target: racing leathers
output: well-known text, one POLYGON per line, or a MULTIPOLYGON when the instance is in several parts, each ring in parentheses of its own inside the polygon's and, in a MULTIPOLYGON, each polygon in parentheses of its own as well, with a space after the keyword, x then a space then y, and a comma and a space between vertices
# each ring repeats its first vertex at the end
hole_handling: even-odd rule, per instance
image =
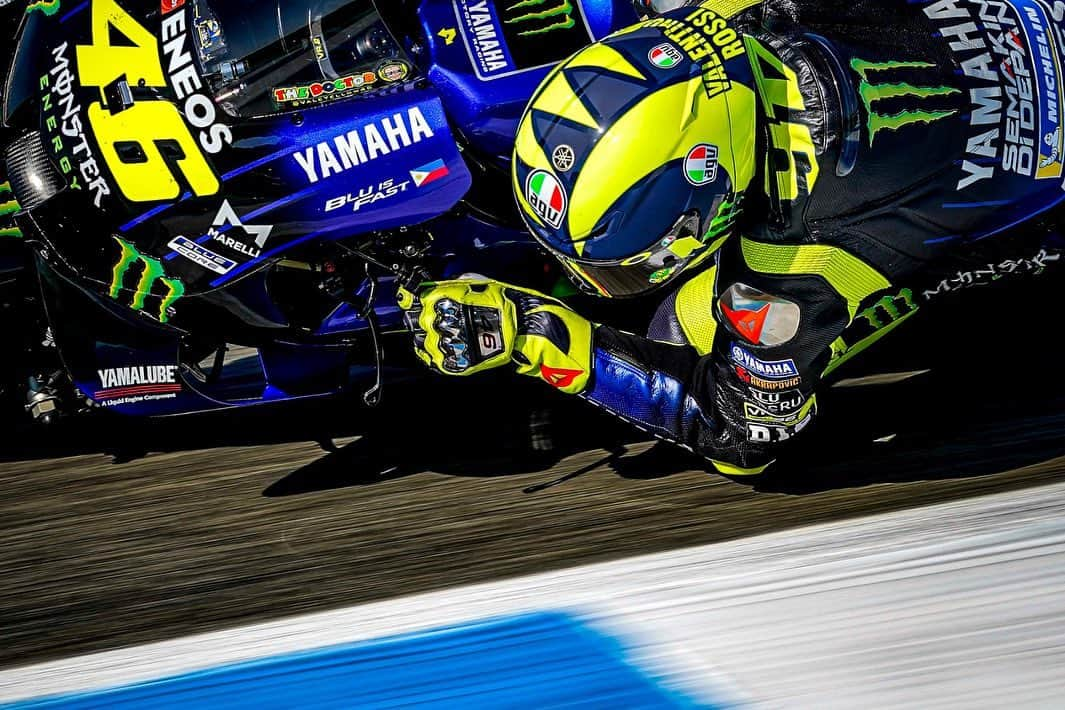
MULTIPOLYGON (((746 193, 735 228, 713 259, 663 300, 645 338, 588 321, 553 302, 551 317, 539 316, 545 303, 525 293, 499 288, 496 305, 515 340, 507 354, 527 372, 574 393, 649 432, 707 456, 722 472, 740 475, 764 471, 780 447, 808 427, 817 413, 817 383, 827 374, 907 320, 924 304, 954 286, 933 276, 973 244, 1054 208, 1063 197, 1062 65, 1065 47, 1065 5, 1025 0, 860 0, 856 2, 713 0, 670 12, 645 22, 683 51, 705 57, 708 81, 722 81, 712 67, 714 35, 727 26, 742 34, 750 73, 726 78, 753 89, 759 98, 759 173, 746 193), (538 343, 535 367, 524 349, 538 343)), ((439 329, 440 312, 424 307, 418 320, 422 330, 439 329)), ((1041 265, 1058 256, 1041 252, 1030 255, 1041 265)), ((427 359, 440 367, 437 346, 427 359)))

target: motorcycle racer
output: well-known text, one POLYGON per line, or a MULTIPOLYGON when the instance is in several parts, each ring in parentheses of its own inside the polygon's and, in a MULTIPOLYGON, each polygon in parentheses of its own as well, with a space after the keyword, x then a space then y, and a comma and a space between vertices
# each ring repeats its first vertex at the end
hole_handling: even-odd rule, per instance
MULTIPOLYGON (((557 68, 535 93, 519 128, 513 160, 514 188, 522 214, 536 237, 585 289, 610 298, 634 297, 672 284, 644 338, 590 322, 553 299, 495 282, 468 279, 439 283, 417 295, 402 294, 417 332, 418 355, 443 373, 463 375, 515 361, 519 369, 711 459, 721 472, 743 475, 763 472, 783 444, 805 429, 816 415, 818 380, 908 319, 924 301, 953 288, 946 280, 927 290, 972 244, 1029 220, 1061 202, 1062 9, 1030 0, 905 2, 797 3, 712 0, 663 14, 583 49, 557 68), (859 336, 842 337, 861 315, 859 336)), ((1058 256, 1039 252, 1039 268, 1058 256)))

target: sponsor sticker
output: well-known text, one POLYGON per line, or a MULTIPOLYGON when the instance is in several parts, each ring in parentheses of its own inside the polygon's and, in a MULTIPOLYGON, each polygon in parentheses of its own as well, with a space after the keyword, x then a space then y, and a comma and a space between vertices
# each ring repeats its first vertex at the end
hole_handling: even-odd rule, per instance
POLYGON ((657 285, 664 282, 672 276, 681 266, 674 266, 666 267, 652 272, 648 277, 648 283, 657 285))
POLYGON ((568 204, 568 198, 565 189, 554 175, 544 170, 534 170, 529 175, 526 182, 526 198, 535 213, 546 223, 554 229, 560 229, 565 216, 568 204))
POLYGON ((181 280, 168 277, 161 262, 153 257, 141 253, 133 244, 118 237, 113 237, 120 250, 117 262, 113 265, 109 296, 114 300, 125 300, 124 296, 131 297, 128 307, 136 311, 153 310, 160 322, 166 323, 173 314, 173 306, 185 295, 185 286, 181 280), (159 302, 157 310, 148 306, 150 301, 154 307, 155 301, 159 302), (135 279, 126 279, 131 273, 135 275, 135 279))
MULTIPOLYGON (((260 249, 264 247, 273 230, 273 225, 259 225, 245 224, 226 199, 222 204, 212 223, 212 229, 208 232, 211 237, 217 239, 220 234, 233 228, 238 228, 243 231, 245 235, 252 238, 256 247, 260 249)), ((258 256, 258 253, 253 254, 246 252, 251 256, 258 256)))
POLYGON ((775 347, 784 344, 793 338, 798 330, 801 312, 796 304, 786 299, 759 291, 742 283, 734 283, 719 299, 721 312, 734 331, 750 344, 775 347))
POLYGON ((787 415, 801 408, 806 399, 802 393, 796 390, 768 392, 755 389, 748 389, 753 402, 746 403, 756 407, 763 413, 758 416, 778 416, 787 415))
POLYGON ((579 370, 550 367, 546 365, 541 365, 541 376, 547 383, 556 388, 563 389, 572 385, 576 378, 584 374, 584 370, 579 370))
POLYGON ((92 151, 81 120, 82 106, 78 98, 76 79, 72 70, 74 53, 66 42, 52 50, 53 66, 47 73, 41 75, 38 81, 43 121, 46 132, 43 137, 56 157, 67 184, 74 190, 86 190, 92 193, 95 206, 100 208, 105 197, 111 196, 111 187, 103 176, 100 165, 92 151))
POLYGON ((743 42, 736 30, 728 26, 727 20, 712 9, 705 7, 695 8, 686 18, 672 17, 658 17, 641 23, 642 29, 659 28, 665 39, 670 41, 684 52, 689 60, 701 68, 703 88, 709 99, 731 90, 731 82, 724 68, 725 61, 745 54, 743 42))
POLYGON ((794 426, 783 426, 748 422, 747 427, 748 441, 755 443, 767 444, 783 442, 790 439, 808 426, 813 417, 812 411, 794 426))
POLYGON ((753 344, 759 344, 761 340, 761 335, 772 304, 755 301, 748 302, 737 308, 732 308, 722 300, 721 305, 722 311, 737 333, 753 344))
POLYGON ((224 257, 183 236, 179 236, 169 242, 168 246, 177 253, 204 268, 221 275, 227 274, 237 265, 235 261, 224 257))
POLYGON ((165 15, 179 8, 185 4, 185 0, 161 0, 160 5, 161 13, 165 15))
POLYGON ((710 144, 699 144, 690 150, 685 159, 684 166, 685 178, 692 185, 697 187, 714 182, 717 178, 718 164, 718 146, 710 144))
POLYGON ((561 172, 567 172, 572 168, 575 163, 575 152, 571 146, 564 144, 557 147, 552 154, 552 161, 555 168, 561 172))
MULTIPOLYGON (((39 12, 46 16, 50 17, 56 14, 59 10, 61 6, 61 0, 35 0, 27 5, 25 11, 27 15, 33 12, 39 12)), ((8 5, 13 0, 7 0, 4 2, 0 2, 0 8, 8 5)))
POLYGON ((176 397, 182 388, 177 378, 178 367, 174 365, 142 365, 97 370, 100 381, 100 387, 94 394, 94 399, 107 406, 125 403, 132 403, 152 399, 167 399, 176 397))
MULTIPOLYGON (((319 104, 348 97, 371 89, 378 80, 378 75, 373 72, 363 72, 328 81, 285 87, 280 87, 273 90, 274 101, 280 106, 287 107, 295 107, 319 104)), ((401 62, 395 62, 396 65, 403 66, 401 62)))
POLYGON ((319 62, 323 61, 327 58, 328 54, 326 50, 324 38, 321 35, 315 34, 311 36, 312 46, 314 51, 315 57, 319 62))
POLYGON ((437 36, 443 39, 445 43, 445 46, 451 46, 455 41, 457 37, 457 30, 454 28, 445 28, 438 32, 437 36))
POLYGON ((405 149, 435 136, 435 132, 419 106, 413 106, 404 113, 397 113, 366 123, 347 132, 303 149, 291 155, 294 160, 304 172, 309 183, 314 184, 377 159, 405 149))
POLYGON ((490 80, 557 63, 592 42, 594 38, 585 20, 581 0, 454 0, 453 4, 461 33, 474 70, 481 79, 490 80))
POLYGON ((449 170, 443 159, 438 159, 409 171, 416 187, 421 187, 441 179, 449 175, 449 170))
POLYGON ((226 52, 227 46, 221 25, 208 8, 203 7, 207 4, 202 2, 201 6, 195 8, 193 23, 196 30, 195 34, 198 40, 201 61, 205 63, 226 52))
POLYGON ((774 424, 785 426, 793 426, 798 424, 795 418, 785 413, 781 413, 753 402, 744 402, 744 416, 749 421, 774 424))
POLYGON ((736 365, 735 370, 738 378, 743 382, 753 388, 768 391, 777 391, 789 389, 797 387, 801 384, 801 378, 798 376, 777 381, 765 379, 752 374, 749 370, 740 365, 736 365))
POLYGON ((770 380, 784 380, 799 376, 797 368, 793 360, 764 361, 756 357, 740 345, 733 343, 730 349, 730 354, 734 363, 741 366, 749 372, 770 380))
POLYGON ((358 193, 350 193, 328 200, 324 209, 327 214, 348 205, 352 205, 352 212, 359 212, 363 206, 375 204, 383 200, 387 200, 405 192, 411 183, 409 180, 399 181, 392 179, 388 179, 377 183, 376 188, 372 185, 359 189, 358 193))
MULTIPOLYGON (((968 93, 964 100, 948 107, 925 100, 932 95, 927 88, 919 95, 910 90, 907 124, 928 123, 928 115, 934 119, 958 113, 967 126, 964 157, 961 161, 956 190, 963 191, 973 186, 992 187, 987 181, 1005 173, 1038 179, 1049 178, 1060 179, 1064 169, 1061 111, 1063 106, 1062 37, 1060 23, 1046 14, 1052 3, 1006 0, 989 6, 978 3, 932 3, 921 10, 933 22, 965 78, 965 89, 949 87, 956 93, 968 93)), ((875 81, 879 86, 890 85, 893 91, 901 79, 896 76, 875 81)), ((900 106, 892 103, 890 119, 894 121, 900 106)), ((914 67, 913 62, 895 62, 896 66, 914 67)), ((944 94, 948 87, 930 87, 944 94)), ((1000 194, 1001 188, 995 189, 991 194, 1000 194)))
POLYGON ((410 72, 409 66, 404 62, 396 60, 390 60, 380 64, 377 68, 377 75, 383 82, 394 83, 406 79, 410 72))
POLYGON ((648 55, 649 61, 656 67, 662 69, 671 69, 676 67, 682 60, 683 56, 679 50, 673 45, 669 43, 664 43, 658 45, 651 50, 648 55))
POLYGON ((973 287, 987 286, 1006 276, 1037 275, 1043 274, 1049 264, 1061 261, 1061 252, 1051 251, 1041 248, 1039 252, 1032 257, 1016 259, 1007 259, 997 264, 989 263, 978 269, 967 271, 959 270, 956 274, 941 281, 934 288, 924 290, 922 296, 927 300, 942 294, 973 287))

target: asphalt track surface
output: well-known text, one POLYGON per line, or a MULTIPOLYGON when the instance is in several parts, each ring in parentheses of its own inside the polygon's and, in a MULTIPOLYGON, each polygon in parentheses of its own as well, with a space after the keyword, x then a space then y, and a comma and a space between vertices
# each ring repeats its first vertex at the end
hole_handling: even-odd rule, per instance
POLYGON ((975 321, 923 325, 868 364, 898 371, 930 366, 932 371, 896 384, 835 389, 822 405, 821 429, 774 476, 751 485, 708 474, 694 457, 666 454, 582 404, 554 398, 553 423, 559 453, 542 459, 528 453, 525 401, 540 385, 511 387, 504 381, 408 383, 391 388, 382 410, 362 414, 351 403, 313 404, 282 413, 266 411, 141 423, 101 416, 35 435, 10 429, 0 455, 0 668, 412 593, 707 543, 804 525, 1060 480, 1065 464, 1065 390, 1052 338, 1039 345, 1039 335, 1061 331, 1061 317, 1046 293, 991 297, 975 321), (1024 330, 1026 346, 987 337, 1008 327, 1024 330), (534 486, 566 478, 540 491, 534 486))

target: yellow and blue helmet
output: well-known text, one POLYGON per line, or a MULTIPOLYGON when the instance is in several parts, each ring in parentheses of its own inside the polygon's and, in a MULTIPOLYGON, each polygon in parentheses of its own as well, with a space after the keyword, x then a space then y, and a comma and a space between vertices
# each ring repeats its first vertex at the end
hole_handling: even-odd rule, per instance
POLYGON ((575 281, 586 290, 607 297, 636 296, 663 285, 713 254, 728 234, 738 216, 742 197, 755 171, 756 131, 756 97, 742 37, 720 20, 711 35, 708 22, 701 27, 678 20, 646 21, 584 48, 557 67, 536 90, 520 122, 513 156, 512 183, 523 218, 539 242, 563 263, 575 281))

